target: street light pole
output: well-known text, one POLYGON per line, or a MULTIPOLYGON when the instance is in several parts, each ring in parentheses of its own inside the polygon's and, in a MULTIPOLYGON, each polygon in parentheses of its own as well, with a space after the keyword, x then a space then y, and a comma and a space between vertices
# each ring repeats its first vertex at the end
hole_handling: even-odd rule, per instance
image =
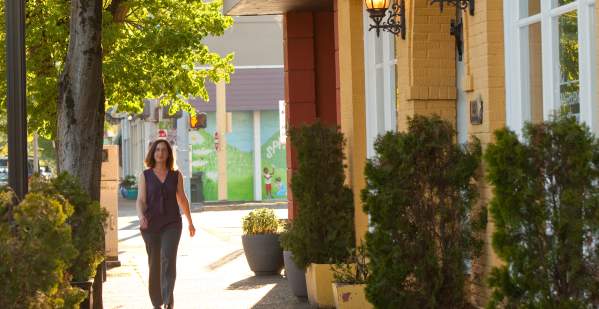
POLYGON ((27 143, 26 100, 25 57, 25 4, 24 0, 5 0, 6 37, 7 65, 7 82, 8 146, 9 184, 20 198, 23 198, 28 190, 27 143))

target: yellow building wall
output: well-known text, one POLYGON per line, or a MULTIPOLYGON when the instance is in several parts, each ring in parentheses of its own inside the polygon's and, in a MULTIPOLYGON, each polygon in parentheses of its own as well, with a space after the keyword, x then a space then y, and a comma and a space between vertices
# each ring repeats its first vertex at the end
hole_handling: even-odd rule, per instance
POLYGON ((340 127, 347 140, 346 148, 347 160, 347 183, 351 186, 354 196, 356 241, 359 245, 368 228, 368 217, 363 211, 360 193, 365 186, 364 170, 366 159, 366 130, 365 107, 364 58, 364 49, 362 16, 363 12, 363 0, 337 0, 337 20, 336 29, 338 37, 338 66, 340 106, 340 127))
MULTIPOLYGON (((406 6, 408 33, 406 40, 398 38, 396 42, 397 65, 398 130, 407 130, 407 118, 416 114, 425 115, 436 114, 455 124, 456 120, 456 60, 455 39, 450 34, 450 21, 455 15, 455 9, 447 6, 442 14, 438 5, 430 5, 430 1, 422 0, 406 0, 406 6)), ((471 16, 464 11, 464 54, 465 76, 463 82, 468 102, 479 97, 483 100, 483 123, 479 125, 468 125, 468 134, 478 137, 484 146, 493 141, 493 131, 505 126, 505 87, 504 58, 503 1, 477 1, 475 15, 471 16)), ((472 297, 477 305, 484 306, 489 296, 489 292, 484 281, 491 267, 502 262, 495 256, 491 248, 491 237, 493 230, 493 223, 491 219, 484 236, 487 240, 483 256, 473 265, 476 274, 472 287, 472 297)), ((480 205, 488 205, 492 192, 489 186, 481 179, 480 205)))

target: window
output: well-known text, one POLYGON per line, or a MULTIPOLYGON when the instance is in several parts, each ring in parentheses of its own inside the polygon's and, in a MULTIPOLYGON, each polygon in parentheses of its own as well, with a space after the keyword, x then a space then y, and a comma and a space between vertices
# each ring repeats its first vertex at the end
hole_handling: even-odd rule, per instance
POLYGON ((374 154, 374 150, 373 145, 378 135, 390 131, 395 131, 397 127, 396 88, 396 69, 395 44, 396 36, 383 30, 378 38, 375 31, 369 31, 369 26, 371 21, 365 9, 364 12, 363 21, 364 27, 365 68, 366 120, 367 154, 371 158, 374 154))
POLYGON ((538 122, 548 119, 557 111, 568 112, 589 125, 593 131, 597 131, 596 115, 597 107, 593 102, 594 95, 593 91, 595 62, 594 55, 595 38, 594 21, 595 0, 504 0, 505 33, 507 126, 519 132, 526 121, 538 122))

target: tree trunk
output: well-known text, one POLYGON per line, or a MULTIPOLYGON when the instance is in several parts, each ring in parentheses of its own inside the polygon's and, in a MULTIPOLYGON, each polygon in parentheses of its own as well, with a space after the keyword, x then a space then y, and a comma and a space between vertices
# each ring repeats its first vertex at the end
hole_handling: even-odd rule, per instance
MULTIPOLYGON (((102 23, 102 0, 72 0, 70 15, 70 33, 68 51, 63 72, 60 79, 58 105, 57 160, 59 172, 67 172, 78 178, 81 184, 94 200, 99 200, 100 194, 101 160, 104 117, 104 87, 102 79, 102 47, 101 43, 102 23)), ((93 303, 94 309, 103 309, 102 286, 104 275, 104 262, 98 266, 93 285, 93 303)))
POLYGON ((58 168, 59 172, 67 172, 74 176, 78 177, 80 182, 94 200, 99 200, 102 145, 104 117, 104 89, 102 79, 102 48, 101 44, 102 18, 102 0, 73 0, 71 4, 70 39, 64 70, 61 76, 59 89, 57 137, 58 168))

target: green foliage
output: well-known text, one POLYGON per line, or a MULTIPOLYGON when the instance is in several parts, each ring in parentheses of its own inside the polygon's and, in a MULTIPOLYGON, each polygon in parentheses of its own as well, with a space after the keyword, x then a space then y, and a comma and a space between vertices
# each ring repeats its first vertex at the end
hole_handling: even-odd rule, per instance
POLYGON ((131 175, 127 175, 121 183, 121 186, 128 189, 135 188, 137 188, 137 179, 135 176, 131 175))
POLYGON ((369 277, 368 260, 366 252, 366 246, 361 245, 352 249, 350 255, 345 263, 337 263, 333 268, 334 279, 336 283, 349 284, 366 284, 369 277))
POLYGON ((318 122, 314 124, 296 128, 290 131, 291 142, 297 152, 299 165, 293 176, 291 186, 295 202, 298 208, 298 213, 283 241, 284 247, 288 247, 293 254, 294 260, 299 267, 306 267, 309 263, 326 264, 332 264, 345 261, 351 249, 355 246, 354 223, 354 208, 352 190, 344 185, 345 177, 343 159, 344 138, 338 128, 328 127, 318 122))
POLYGON ((95 275, 96 268, 102 261, 104 257, 104 225, 108 216, 106 212, 97 201, 93 201, 75 178, 65 173, 63 173, 56 178, 48 181, 35 178, 31 185, 30 192, 38 192, 53 195, 58 195, 62 197, 66 203, 72 205, 74 211, 67 221, 72 229, 72 237, 73 243, 78 252, 70 265, 69 272, 73 276, 73 280, 78 282, 87 281, 95 275))
POLYGON ((367 161, 365 172, 367 184, 362 194, 366 212, 370 215, 372 230, 365 236, 371 274, 367 281, 367 297, 372 304, 380 308, 470 308, 465 288, 469 278, 469 265, 482 251, 481 231, 486 225, 485 210, 480 211, 480 216, 473 209, 478 197, 478 191, 475 180, 480 163, 481 147, 477 140, 465 146, 455 144, 455 132, 450 124, 437 116, 429 117, 417 116, 408 120, 408 132, 389 132, 379 137, 375 143, 376 157, 367 161))
POLYGON ((266 208, 261 208, 253 210, 247 215, 242 218, 243 226, 243 231, 245 235, 270 234, 275 234, 279 232, 280 225, 278 220, 273 210, 266 208))
POLYGON ((597 273, 599 266, 599 197, 597 185, 599 178, 599 144, 586 126, 580 124, 572 117, 561 115, 547 122, 525 126, 522 143, 515 133, 505 129, 495 132, 496 144, 490 145, 484 157, 489 167, 488 178, 494 186, 494 196, 490 208, 496 229, 493 238, 493 248, 506 265, 493 268, 489 281, 494 293, 488 307, 527 308, 597 308, 599 304, 599 280, 597 273))
MULTIPOLYGON (((229 80, 229 74, 233 73, 232 53, 223 57, 211 51, 201 42, 204 37, 221 35, 233 22, 231 17, 222 15, 222 0, 208 2, 191 0, 104 0, 102 37, 103 55, 103 77, 107 107, 115 107, 120 111, 139 113, 142 108, 142 99, 163 97, 162 104, 172 104, 172 110, 181 108, 191 112, 191 106, 184 100, 190 96, 209 98, 204 84, 208 81, 229 80)), ((28 120, 30 131, 37 130, 43 135, 50 136, 55 133, 56 125, 58 89, 58 79, 64 67, 69 37, 70 1, 56 0, 28 0, 26 4, 26 48, 28 120)), ((0 63, 6 63, 5 54, 6 39, 4 13, 4 6, 0 6, 0 63)), ((6 79, 0 79, 0 114, 6 114, 6 79)), ((6 131, 6 123, 0 116, 0 131, 6 131)), ((6 67, 0 64, 0 76, 6 76, 6 67)))
POLYGON ((79 289, 70 286, 67 269, 78 253, 72 243, 71 234, 71 228, 67 223, 68 218, 74 212, 72 206, 64 202, 60 196, 38 192, 29 193, 19 205, 15 204, 16 199, 12 191, 3 190, 0 194, 0 283, 0 308, 78 308, 78 304, 83 300, 85 293, 79 289))

